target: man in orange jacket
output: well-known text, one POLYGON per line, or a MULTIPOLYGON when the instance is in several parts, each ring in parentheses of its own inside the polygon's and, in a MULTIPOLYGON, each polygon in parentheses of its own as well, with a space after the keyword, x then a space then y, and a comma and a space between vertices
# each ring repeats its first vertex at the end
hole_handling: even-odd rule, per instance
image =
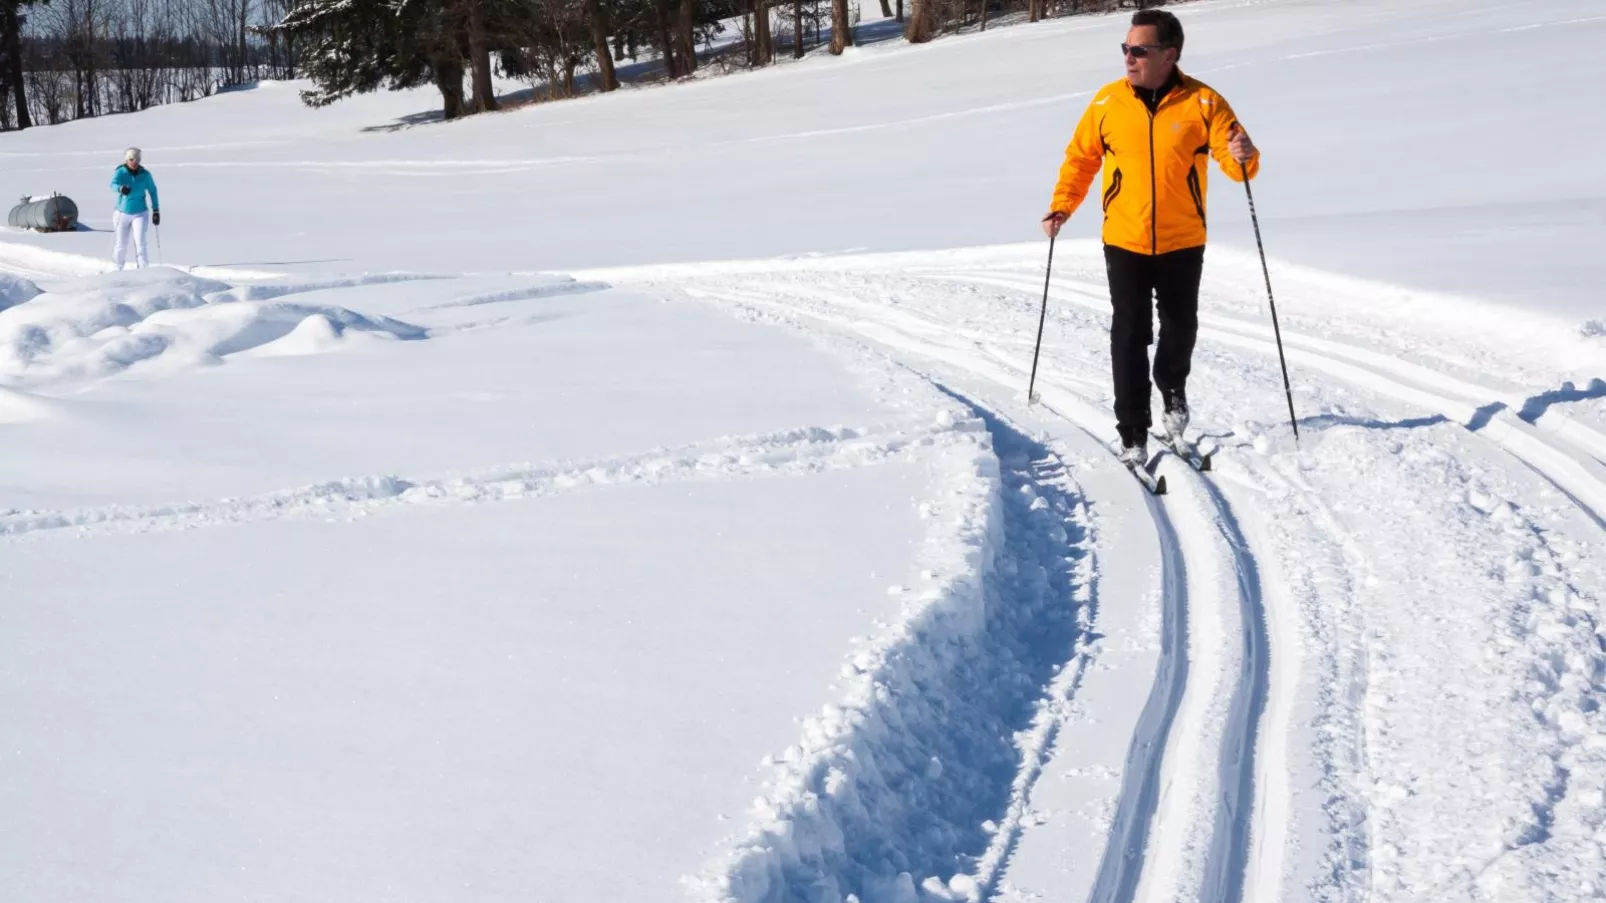
POLYGON ((1213 155, 1228 177, 1239 182, 1257 175, 1260 155, 1223 98, 1205 84, 1183 74, 1177 66, 1185 39, 1180 22, 1169 11, 1143 10, 1135 14, 1123 49, 1127 76, 1098 90, 1074 132, 1043 227, 1053 237, 1084 199, 1102 166, 1103 239, 1113 310, 1111 341, 1116 414, 1125 463, 1147 461, 1147 432, 1151 424, 1148 347, 1153 337, 1153 306, 1159 306, 1160 331, 1152 373, 1164 401, 1166 433, 1180 439, 1189 419, 1185 388, 1197 332, 1198 295, 1206 237, 1207 159, 1213 155))

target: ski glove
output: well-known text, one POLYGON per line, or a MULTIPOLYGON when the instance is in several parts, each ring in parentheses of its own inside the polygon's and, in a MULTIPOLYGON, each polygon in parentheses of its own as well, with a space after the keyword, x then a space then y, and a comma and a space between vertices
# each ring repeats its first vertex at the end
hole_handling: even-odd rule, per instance
POLYGON ((132 190, 130 186, 125 185, 120 188, 120 193, 125 196, 130 195, 132 190))
POLYGON ((159 211, 154 211, 152 217, 152 221, 154 225, 159 226, 161 222, 161 219, 159 211))

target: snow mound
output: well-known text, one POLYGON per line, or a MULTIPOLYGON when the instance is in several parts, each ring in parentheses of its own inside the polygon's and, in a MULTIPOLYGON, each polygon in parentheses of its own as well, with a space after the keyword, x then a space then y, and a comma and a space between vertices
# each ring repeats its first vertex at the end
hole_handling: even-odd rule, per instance
POLYGON ((314 354, 335 349, 340 346, 343 335, 342 328, 324 314, 314 314, 304 319, 284 337, 261 346, 251 353, 263 356, 288 356, 314 354))
POLYGON ((303 356, 335 351, 347 346, 350 340, 360 337, 397 337, 391 332, 373 328, 348 330, 346 326, 334 319, 328 313, 314 313, 304 318, 289 332, 282 337, 245 352, 249 355, 265 357, 284 356, 303 356))
POLYGON ((33 283, 25 279, 0 272, 0 311, 28 301, 41 294, 41 290, 33 283))
POLYGON ((272 347, 265 354, 312 354, 342 346, 350 333, 386 339, 422 339, 426 334, 422 328, 386 317, 370 317, 336 306, 281 301, 257 302, 228 300, 232 287, 175 270, 158 268, 114 273, 69 283, 54 291, 38 294, 26 304, 0 311, 0 382, 24 386, 103 378, 142 364, 142 369, 172 370, 215 364, 225 357, 272 347))

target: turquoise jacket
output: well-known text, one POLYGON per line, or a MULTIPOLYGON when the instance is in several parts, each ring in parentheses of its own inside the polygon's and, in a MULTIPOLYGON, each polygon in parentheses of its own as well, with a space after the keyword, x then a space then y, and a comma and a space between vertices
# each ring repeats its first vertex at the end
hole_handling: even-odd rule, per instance
POLYGON ((142 167, 138 173, 131 172, 125 164, 117 168, 111 181, 111 188, 117 195, 116 210, 126 215, 144 214, 148 209, 160 210, 157 188, 153 177, 148 169, 142 167), (122 189, 126 186, 131 190, 125 195, 122 189), (149 207, 147 207, 146 197, 147 191, 149 195, 149 207))

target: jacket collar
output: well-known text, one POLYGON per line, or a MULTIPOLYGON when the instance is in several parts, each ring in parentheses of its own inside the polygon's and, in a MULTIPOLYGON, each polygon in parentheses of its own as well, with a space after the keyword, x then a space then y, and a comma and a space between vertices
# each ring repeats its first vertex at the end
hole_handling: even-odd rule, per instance
MULTIPOLYGON (((1171 75, 1163 87, 1164 93, 1161 98, 1161 105, 1164 100, 1174 94, 1185 92, 1193 87, 1194 81, 1183 73, 1179 66, 1175 66, 1171 75)), ((1128 79, 1121 79, 1122 83, 1126 85, 1129 93, 1140 102, 1144 102, 1144 89, 1140 89, 1132 85, 1128 79)))

